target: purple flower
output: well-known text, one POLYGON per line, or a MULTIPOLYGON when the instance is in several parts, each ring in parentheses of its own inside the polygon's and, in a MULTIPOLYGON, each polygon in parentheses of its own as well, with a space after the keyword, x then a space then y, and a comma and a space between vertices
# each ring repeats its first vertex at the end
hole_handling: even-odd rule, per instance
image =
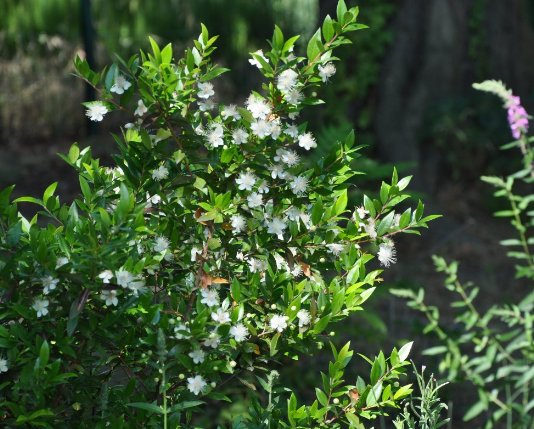
POLYGON ((508 110, 508 120, 514 139, 520 139, 521 135, 526 133, 528 129, 528 115, 525 109, 520 103, 520 98, 517 96, 510 95, 506 103, 506 106, 508 110))

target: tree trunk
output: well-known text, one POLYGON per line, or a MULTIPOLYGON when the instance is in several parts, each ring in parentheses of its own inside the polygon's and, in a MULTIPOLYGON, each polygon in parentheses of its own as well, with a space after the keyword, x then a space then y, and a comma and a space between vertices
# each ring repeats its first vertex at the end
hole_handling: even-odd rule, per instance
MULTIPOLYGON (((517 93, 525 95, 534 81, 534 62, 532 57, 534 42, 534 34, 528 11, 528 0, 405 0, 398 3, 398 10, 393 22, 394 38, 384 60, 378 90, 378 96, 374 127, 378 138, 378 148, 382 158, 394 162, 410 162, 420 166, 422 159, 418 133, 424 126, 425 117, 429 109, 454 97, 470 97, 474 80, 489 79, 501 79, 517 93), (483 67, 476 63, 478 58, 484 61, 483 67)), ((432 157, 432 148, 425 148, 425 158, 432 157)))

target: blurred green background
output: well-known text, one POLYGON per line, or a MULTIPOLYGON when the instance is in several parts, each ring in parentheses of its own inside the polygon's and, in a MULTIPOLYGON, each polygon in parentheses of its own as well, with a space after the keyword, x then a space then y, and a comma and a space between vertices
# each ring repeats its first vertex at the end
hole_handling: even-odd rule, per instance
MULTIPOLYGON (((415 191, 423 195, 430 211, 446 215, 420 239, 399 241, 399 264, 385 275, 386 284, 370 304, 374 311, 355 317, 352 323, 339 328, 335 341, 350 338, 356 348, 371 353, 417 335, 420 322, 403 304, 387 296, 387 286, 427 287, 434 304, 447 308, 443 297, 436 292, 442 279, 433 272, 430 255, 436 253, 462 261, 463 277, 483 285, 485 303, 514 299, 513 288, 506 287, 515 272, 498 245, 499 239, 510 235, 508 226, 490 216, 495 208, 490 189, 479 182, 479 175, 513 172, 519 158, 498 150, 499 145, 511 139, 499 101, 471 90, 471 83, 489 78, 502 80, 521 96, 527 111, 534 112, 534 0, 362 0, 346 2, 361 5, 360 21, 371 27, 352 36, 354 43, 340 49, 337 75, 321 92, 326 104, 313 110, 305 117, 321 145, 312 156, 319 157, 354 127, 360 144, 368 145, 365 156, 353 166, 368 175, 355 183, 353 197, 376 186, 380 178, 390 176, 392 165, 397 165, 404 174, 415 174, 415 191)), ((122 124, 116 119, 89 131, 81 104, 87 97, 83 84, 71 75, 74 55, 86 55, 84 40, 93 39, 94 64, 98 69, 113 60, 115 53, 126 57, 147 46, 149 34, 161 43, 172 42, 177 56, 205 23, 212 34, 220 34, 216 60, 233 71, 217 82, 218 102, 241 102, 259 82, 259 72, 247 62, 248 53, 267 46, 275 22, 288 34, 302 34, 305 41, 326 15, 335 11, 335 0, 0 0, 0 188, 16 182, 18 195, 40 193, 52 181, 60 180, 59 190, 67 200, 78 192, 72 175, 55 154, 66 150, 74 140, 92 147, 106 161, 114 147, 108 131, 122 124)), ((303 396, 315 380, 308 368, 324 369, 327 357, 321 357, 299 364, 304 374, 292 371, 291 381, 303 396)), ((458 403, 453 412, 462 414, 462 396, 472 394, 468 390, 444 392, 458 403)), ((415 346, 419 351, 431 344, 431 339, 417 337, 415 346)))

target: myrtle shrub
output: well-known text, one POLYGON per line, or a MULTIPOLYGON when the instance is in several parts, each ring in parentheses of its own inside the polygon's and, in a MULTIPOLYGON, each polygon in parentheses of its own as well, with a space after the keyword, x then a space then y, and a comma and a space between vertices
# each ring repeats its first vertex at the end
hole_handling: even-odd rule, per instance
MULTIPOLYGON (((533 326, 534 292, 529 289, 519 293, 520 299, 515 302, 493 304, 489 309, 482 310, 476 300, 481 289, 472 283, 462 281, 458 273, 458 261, 447 262, 443 257, 433 256, 437 271, 446 274, 445 286, 455 297, 450 305, 456 326, 449 327, 441 319, 439 309, 426 303, 424 290, 393 290, 394 294, 407 299, 409 306, 423 313, 429 321, 424 332, 434 334, 440 343, 426 350, 426 354, 439 356, 439 368, 447 381, 468 381, 476 390, 478 399, 471 404, 463 417, 465 422, 478 418, 484 422, 479 426, 487 429, 501 427, 522 429, 534 427, 534 357, 533 326)), ((496 212, 495 216, 509 219, 517 236, 500 242, 508 249, 506 255, 515 262, 516 277, 525 281, 528 287, 534 279, 534 263, 532 230, 534 226, 533 194, 528 192, 534 181, 534 153, 532 149, 533 138, 528 136, 529 117, 516 96, 499 81, 487 81, 473 86, 477 89, 495 94, 501 98, 508 113, 508 120, 514 141, 503 146, 503 149, 519 148, 522 156, 519 170, 505 177, 483 176, 481 180, 497 188, 493 196, 506 199, 508 209, 496 212)), ((512 284, 502 286, 512 288, 512 284)))
POLYGON ((97 89, 100 100, 86 103, 88 118, 98 122, 112 114, 130 115, 131 120, 114 136, 119 150, 113 167, 104 166, 86 149, 73 145, 63 159, 78 172, 81 195, 70 204, 63 204, 55 194, 57 182, 48 187, 41 198, 21 197, 11 201, 12 186, 0 193, 0 283, 2 290, 0 316, 1 422, 7 426, 115 428, 215 426, 218 412, 229 407, 236 384, 245 387, 249 410, 231 423, 232 427, 363 427, 361 419, 372 419, 396 407, 413 391, 398 379, 406 370, 411 343, 369 359, 370 373, 345 383, 343 376, 352 354, 347 345, 337 350, 311 405, 301 405, 273 372, 280 360, 312 354, 328 340, 328 327, 362 308, 380 280, 379 262, 386 267, 397 260, 392 236, 405 232, 416 233, 436 216, 424 216, 421 201, 413 208, 407 206, 409 177, 400 179, 394 170, 390 183, 381 184, 378 199, 364 196, 361 207, 348 208, 348 180, 357 174, 350 166, 360 150, 351 132, 343 142, 332 142, 331 154, 310 166, 301 156, 317 146, 314 136, 298 118, 303 107, 320 103, 315 91, 335 74, 334 48, 349 42, 345 34, 365 27, 357 22, 358 10, 339 2, 336 19, 327 18, 308 43, 305 57, 292 53, 297 37, 286 39, 277 26, 268 51, 253 52, 251 60, 266 82, 246 100, 244 107, 216 104, 213 80, 227 70, 210 62, 215 40, 204 26, 198 40, 176 61, 170 44, 161 48, 151 39, 152 50, 117 62, 101 72, 92 71, 85 60, 75 59, 77 74, 97 89), (39 211, 29 219, 17 209, 20 203, 33 203, 39 211))

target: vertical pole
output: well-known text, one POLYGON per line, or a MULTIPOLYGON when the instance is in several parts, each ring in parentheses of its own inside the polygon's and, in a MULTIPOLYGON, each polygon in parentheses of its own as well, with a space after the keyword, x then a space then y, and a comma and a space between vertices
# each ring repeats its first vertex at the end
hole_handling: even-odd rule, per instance
MULTIPOLYGON (((81 33, 86 59, 91 69, 95 69, 94 46, 95 33, 92 21, 91 8, 91 0, 80 0, 81 24, 81 33)), ((91 101, 95 99, 95 90, 91 85, 87 84, 85 86, 85 101, 91 101)), ((87 135, 94 135, 96 130, 95 123, 86 118, 86 129, 87 135)))

